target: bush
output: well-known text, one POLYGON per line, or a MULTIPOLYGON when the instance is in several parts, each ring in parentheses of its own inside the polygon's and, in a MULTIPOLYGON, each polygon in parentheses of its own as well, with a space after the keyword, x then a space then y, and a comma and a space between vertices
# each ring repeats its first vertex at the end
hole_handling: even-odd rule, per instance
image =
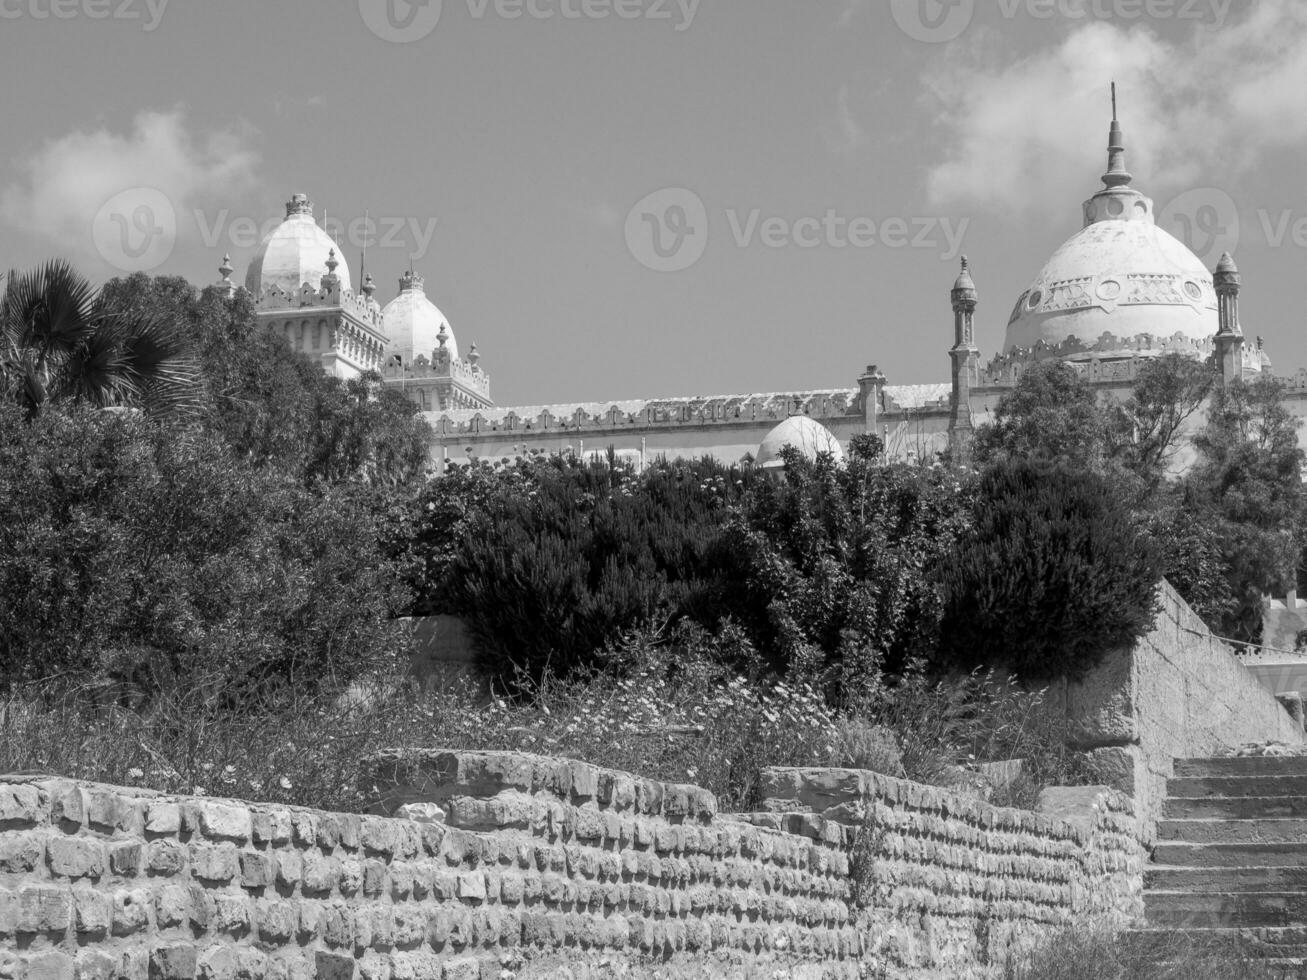
POLYGON ((1129 510, 1116 499, 1108 480, 1088 471, 1018 461, 996 464, 982 478, 971 527, 940 570, 944 599, 940 657, 944 665, 966 669, 984 665, 1008 670, 1029 681, 1080 676, 1097 665, 1110 650, 1130 645, 1153 626, 1157 609, 1156 589, 1162 573, 1158 551, 1129 510))
POLYGON ((27 424, 13 407, 0 408, 0 595, 0 683, 11 684, 61 675, 81 683, 123 683, 148 697, 170 687, 231 700, 274 679, 309 688, 319 684, 345 683, 401 648, 401 633, 388 615, 404 601, 398 582, 378 550, 374 495, 355 485, 310 491, 291 477, 234 460, 219 438, 199 428, 162 427, 140 418, 87 410, 48 412, 27 424))
POLYGON ((417 595, 417 611, 461 615, 476 641, 484 669, 503 684, 541 680, 548 670, 562 677, 598 666, 600 654, 630 630, 664 619, 678 619, 695 610, 717 610, 724 585, 711 560, 730 501, 736 499, 747 475, 710 462, 656 464, 640 475, 614 461, 599 464, 558 457, 530 457, 504 467, 472 466, 429 486, 418 501, 411 548, 404 557, 417 595))

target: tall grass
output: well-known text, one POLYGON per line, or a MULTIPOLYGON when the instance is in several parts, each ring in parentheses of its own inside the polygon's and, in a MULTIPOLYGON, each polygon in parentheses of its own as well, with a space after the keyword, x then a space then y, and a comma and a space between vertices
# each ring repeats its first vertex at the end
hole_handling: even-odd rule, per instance
POLYGON ((1007 964, 1002 980, 1286 980, 1303 975, 1301 967, 1277 964, 1259 959, 1236 943, 1218 950, 1196 947, 1190 939, 1165 933, 1124 936, 1105 929, 1081 929, 1064 930, 1040 945, 1023 962, 1007 964))

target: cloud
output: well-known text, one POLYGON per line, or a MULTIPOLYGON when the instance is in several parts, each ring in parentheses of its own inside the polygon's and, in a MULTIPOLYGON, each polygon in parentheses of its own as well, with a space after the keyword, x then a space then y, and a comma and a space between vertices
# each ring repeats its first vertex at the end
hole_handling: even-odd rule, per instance
POLYGON ((839 26, 843 28, 850 26, 863 7, 863 0, 845 0, 845 5, 839 17, 839 26))
POLYGON ((1084 178, 1092 160, 1105 162, 1108 81, 1120 84, 1129 166, 1145 191, 1155 195, 1246 173, 1270 150, 1307 147, 1307 114, 1301 113, 1301 94, 1307 86, 1307 5, 1297 0, 1263 0, 1242 20, 1216 29, 1200 24, 1172 41, 1137 26, 1126 28, 1104 20, 1073 27, 1057 45, 1018 60, 1003 60, 1001 36, 978 31, 951 46, 939 63, 926 72, 927 101, 944 141, 944 158, 927 172, 927 188, 934 206, 968 206, 1026 214, 1062 210, 1091 191, 1084 178))
POLYGON ((17 164, 21 177, 0 191, 0 215, 9 225, 54 242, 71 258, 83 260, 96 258, 90 225, 107 201, 132 188, 150 188, 163 194, 179 214, 203 201, 222 198, 252 183, 258 159, 248 133, 229 130, 192 131, 182 108, 165 111, 141 111, 125 135, 105 128, 77 130, 46 141, 17 164))
POLYGON ((851 108, 851 93, 849 84, 843 84, 837 95, 835 115, 823 125, 823 135, 831 152, 847 152, 866 145, 868 141, 867 133, 857 120, 851 108))

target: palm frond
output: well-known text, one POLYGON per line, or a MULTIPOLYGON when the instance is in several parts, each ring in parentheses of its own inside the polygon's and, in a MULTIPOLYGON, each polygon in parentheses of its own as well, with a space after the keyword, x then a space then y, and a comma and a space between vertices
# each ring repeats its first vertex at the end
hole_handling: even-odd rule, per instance
POLYGON ((25 273, 11 272, 0 311, 6 337, 18 346, 36 353, 38 367, 44 370, 50 362, 66 355, 95 331, 94 305, 97 292, 94 286, 63 260, 53 260, 25 273))

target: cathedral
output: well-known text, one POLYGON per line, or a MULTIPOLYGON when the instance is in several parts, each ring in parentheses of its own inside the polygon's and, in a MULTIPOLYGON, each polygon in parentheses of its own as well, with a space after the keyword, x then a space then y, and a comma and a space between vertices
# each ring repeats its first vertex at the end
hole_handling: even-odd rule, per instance
MULTIPOLYGON (((432 470, 442 474, 451 463, 508 459, 530 452, 597 454, 610 450, 639 466, 654 459, 711 455, 727 463, 752 458, 756 465, 774 465, 783 446, 840 454, 855 434, 880 435, 890 458, 927 461, 945 452, 965 461, 973 433, 1032 362, 1056 357, 1074 366, 1102 394, 1125 399, 1142 365, 1160 355, 1174 353, 1214 362, 1223 383, 1272 371, 1261 341, 1247 343, 1239 318, 1240 275, 1228 254, 1211 273, 1186 246, 1157 225, 1153 201, 1131 185, 1122 130, 1113 112, 1104 185, 1083 206, 1083 227, 1056 251, 1014 303, 1002 351, 983 363, 973 328, 980 295, 966 259, 950 294, 953 321, 950 382, 895 386, 877 366, 867 367, 850 388, 566 404, 495 406, 475 344, 461 354, 451 324, 425 294, 422 277, 411 271, 400 280, 398 295, 382 308, 370 275, 355 288, 344 258, 314 217, 312 203, 300 193, 289 202, 285 219, 263 242, 244 279, 262 325, 285 336, 295 349, 320 359, 324 371, 346 379, 373 370, 414 400, 432 426, 432 470)), ((1294 414, 1307 417, 1307 370, 1290 379, 1287 402, 1294 414)), ((234 295, 230 259, 223 259, 219 288, 234 295)))

